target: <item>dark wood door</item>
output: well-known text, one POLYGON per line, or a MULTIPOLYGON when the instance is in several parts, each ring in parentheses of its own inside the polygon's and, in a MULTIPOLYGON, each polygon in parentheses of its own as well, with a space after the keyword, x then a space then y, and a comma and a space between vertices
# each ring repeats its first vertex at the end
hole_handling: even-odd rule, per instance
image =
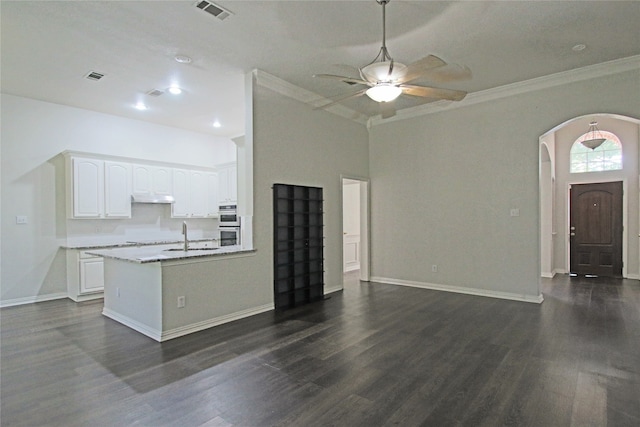
POLYGON ((623 193, 622 182, 572 185, 570 191, 570 269, 573 274, 622 277, 622 199, 623 193))

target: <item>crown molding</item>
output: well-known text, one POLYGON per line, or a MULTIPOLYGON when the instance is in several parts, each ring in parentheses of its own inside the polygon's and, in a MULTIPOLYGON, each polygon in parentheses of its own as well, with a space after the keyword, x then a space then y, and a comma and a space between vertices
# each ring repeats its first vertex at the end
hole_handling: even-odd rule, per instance
MULTIPOLYGON (((318 108, 333 101, 333 100, 323 97, 315 93, 302 88, 288 82, 259 69, 254 69, 253 73, 256 83, 261 86, 306 104, 314 108, 318 108)), ((341 105, 334 105, 324 110, 366 126, 367 125, 368 117, 356 111, 341 105)))
MULTIPOLYGON (((364 125, 368 128, 378 125, 427 115, 440 112, 469 106, 521 94, 555 87, 566 84, 620 73, 640 68, 640 55, 629 57, 566 71, 468 94, 462 101, 439 101, 415 107, 397 111, 395 116, 385 119, 378 115, 369 118, 361 113, 341 105, 334 105, 324 110, 329 112, 364 125)), ((333 101, 332 100, 297 86, 261 70, 256 69, 252 72, 257 84, 281 94, 316 108, 333 101)))
POLYGON ((383 119, 379 116, 370 117, 367 124, 369 128, 378 125, 417 117, 453 109, 459 108, 521 94, 554 87, 566 84, 620 73, 640 68, 640 55, 629 57, 566 71, 528 80, 468 94, 463 100, 458 102, 448 101, 440 101, 398 111, 396 115, 390 118, 383 119))

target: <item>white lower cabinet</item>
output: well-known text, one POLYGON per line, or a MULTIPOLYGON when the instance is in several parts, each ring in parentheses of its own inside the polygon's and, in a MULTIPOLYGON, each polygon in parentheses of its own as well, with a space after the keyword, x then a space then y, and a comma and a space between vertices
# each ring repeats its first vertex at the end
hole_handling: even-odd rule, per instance
POLYGON ((67 290, 69 297, 76 302, 99 298, 103 297, 104 281, 104 262, 102 257, 90 255, 83 251, 72 249, 67 249, 67 290))
POLYGON ((96 257, 82 258, 82 252, 79 260, 80 270, 80 292, 85 293, 102 291, 104 287, 104 262, 102 257, 96 257))

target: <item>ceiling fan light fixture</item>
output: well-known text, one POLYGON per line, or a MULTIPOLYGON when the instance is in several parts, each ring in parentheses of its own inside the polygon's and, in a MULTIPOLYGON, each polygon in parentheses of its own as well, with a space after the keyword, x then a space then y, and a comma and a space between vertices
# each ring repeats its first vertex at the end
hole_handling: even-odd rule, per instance
POLYGON ((370 88, 366 91, 366 95, 375 101, 380 102, 390 102, 394 100, 402 93, 402 89, 395 85, 388 83, 379 83, 374 86, 370 88))
POLYGON ((395 81, 404 77, 407 68, 403 63, 388 61, 382 62, 374 62, 362 68, 363 75, 368 79, 373 81, 386 82, 395 81))

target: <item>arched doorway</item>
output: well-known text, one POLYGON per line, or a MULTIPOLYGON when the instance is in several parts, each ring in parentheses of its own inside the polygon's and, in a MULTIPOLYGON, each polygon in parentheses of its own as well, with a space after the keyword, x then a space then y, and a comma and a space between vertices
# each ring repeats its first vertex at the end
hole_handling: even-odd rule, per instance
POLYGON ((571 186, 603 182, 622 181, 624 187, 623 218, 624 231, 623 236, 623 277, 640 280, 640 177, 639 172, 640 156, 639 151, 640 119, 629 117, 602 113, 582 116, 568 120, 545 133, 539 139, 540 238, 540 273, 542 277, 552 277, 557 273, 569 273, 570 254, 569 193, 571 186), (589 129, 589 123, 594 120, 598 121, 600 130, 609 131, 618 136, 623 146, 623 170, 603 171, 571 171, 571 146, 589 129))
POLYGON ((541 277, 553 278, 553 262, 554 256, 553 251, 554 247, 553 243, 554 235, 553 220, 554 216, 553 211, 554 202, 555 172, 554 164, 547 141, 540 141, 540 168, 539 172, 540 182, 540 256, 541 277))

